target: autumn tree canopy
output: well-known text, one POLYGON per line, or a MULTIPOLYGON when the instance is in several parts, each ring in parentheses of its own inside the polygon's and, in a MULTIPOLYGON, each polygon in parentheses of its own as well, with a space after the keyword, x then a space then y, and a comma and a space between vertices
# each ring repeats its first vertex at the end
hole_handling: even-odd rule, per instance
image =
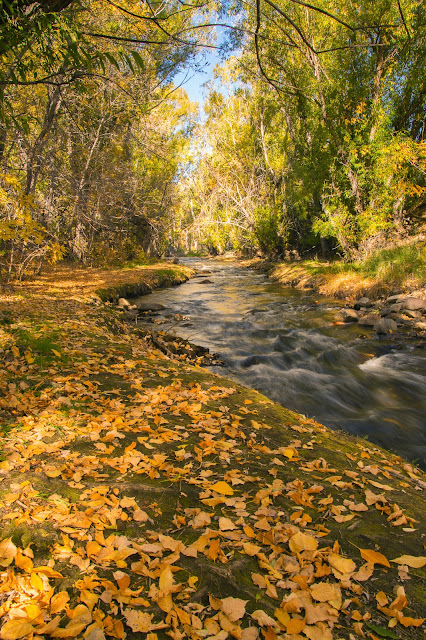
POLYGON ((0 24, 2 39, 0 74, 0 146, 2 211, 1 260, 3 277, 14 277, 62 256, 87 262, 133 258, 146 251, 159 254, 168 248, 223 251, 226 247, 279 255, 289 251, 342 255, 356 260, 382 244, 414 233, 423 223, 425 206, 425 9, 419 0, 360 2, 343 6, 333 0, 257 0, 253 2, 144 2, 103 0, 4 3, 0 24), (198 52, 213 47, 217 23, 228 35, 221 45, 229 54, 219 67, 207 101, 205 121, 196 124, 196 108, 174 82, 177 72, 196 61, 198 52))

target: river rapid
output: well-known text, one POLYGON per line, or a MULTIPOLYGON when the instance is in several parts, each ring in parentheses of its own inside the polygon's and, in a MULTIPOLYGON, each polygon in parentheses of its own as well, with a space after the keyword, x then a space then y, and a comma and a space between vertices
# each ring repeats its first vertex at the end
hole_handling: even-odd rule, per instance
POLYGON ((332 324, 341 302, 332 299, 306 293, 272 282, 264 275, 231 262, 215 260, 183 259, 183 263, 199 270, 198 276, 176 288, 159 291, 139 299, 144 303, 151 302, 160 303, 167 308, 139 324, 167 331, 205 347, 219 356, 225 366, 214 366, 212 370, 257 390, 286 407, 315 419, 333 429, 340 429, 367 439, 416 462, 426 469, 426 351, 418 341, 379 338, 369 329, 352 324, 342 325, 332 324), (173 319, 176 314, 184 316, 182 320, 173 319))

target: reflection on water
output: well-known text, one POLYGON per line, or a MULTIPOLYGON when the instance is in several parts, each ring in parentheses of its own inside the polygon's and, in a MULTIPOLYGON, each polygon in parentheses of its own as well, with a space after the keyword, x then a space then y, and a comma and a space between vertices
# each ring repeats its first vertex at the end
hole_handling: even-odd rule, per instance
MULTIPOLYGON (((226 365, 215 370, 259 391, 289 408, 314 418, 332 428, 340 428, 368 439, 425 465, 426 451, 426 421, 425 417, 426 359, 424 350, 408 344, 401 345, 374 337, 368 330, 352 325, 330 326, 336 311, 336 301, 303 293, 272 283, 264 275, 224 262, 213 261, 207 265, 211 272, 204 278, 197 277, 177 288, 158 292, 144 297, 144 301, 160 302, 168 308, 156 316, 165 322, 162 329, 175 324, 172 318, 177 313, 187 318, 172 330, 178 335, 208 348, 219 355, 226 365)), ((203 264, 200 260, 186 259, 188 263, 201 270, 203 264)))

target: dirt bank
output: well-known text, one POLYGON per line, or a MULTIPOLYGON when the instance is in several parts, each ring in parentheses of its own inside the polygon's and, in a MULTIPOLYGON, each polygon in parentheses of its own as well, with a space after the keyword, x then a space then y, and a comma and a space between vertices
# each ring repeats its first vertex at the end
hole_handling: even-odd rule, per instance
POLYGON ((313 261, 278 263, 271 263, 259 261, 251 263, 254 268, 258 268, 268 273, 271 278, 285 285, 292 286, 303 290, 308 289, 324 295, 344 299, 354 300, 363 296, 367 296, 373 300, 400 293, 409 293, 415 296, 426 297, 425 283, 414 277, 408 278, 401 282, 371 277, 366 277, 352 268, 351 264, 339 263, 320 263, 313 261))

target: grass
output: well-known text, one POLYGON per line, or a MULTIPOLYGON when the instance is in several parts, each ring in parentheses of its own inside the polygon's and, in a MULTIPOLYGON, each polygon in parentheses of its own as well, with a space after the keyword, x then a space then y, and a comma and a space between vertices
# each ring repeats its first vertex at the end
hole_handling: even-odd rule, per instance
POLYGON ((386 249, 375 252, 366 260, 359 265, 360 271, 370 277, 374 277, 393 282, 403 284, 406 279, 413 278, 421 279, 422 283, 426 282, 426 246, 407 245, 388 249, 386 249))
POLYGON ((330 295, 338 297, 356 297, 362 295, 368 295, 374 298, 385 295, 390 292, 410 291, 424 287, 426 283, 426 246, 422 244, 412 244, 376 251, 363 261, 350 263, 341 261, 329 262, 321 262, 317 260, 309 260, 297 263, 283 263, 275 266, 271 271, 271 275, 282 283, 302 288, 314 289, 325 295, 330 295))

